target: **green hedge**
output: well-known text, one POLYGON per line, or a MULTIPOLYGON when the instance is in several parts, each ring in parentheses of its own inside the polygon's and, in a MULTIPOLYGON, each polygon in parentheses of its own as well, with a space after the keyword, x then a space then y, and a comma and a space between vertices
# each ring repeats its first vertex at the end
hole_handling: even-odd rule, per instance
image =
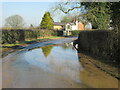
POLYGON ((79 30, 73 30, 75 31, 71 31, 71 36, 78 36, 81 31, 79 30))
POLYGON ((78 41, 79 51, 81 51, 86 52, 90 54, 90 55, 97 56, 104 58, 109 61, 109 60, 113 60, 111 61, 116 63, 120 62, 117 60, 119 60, 118 47, 119 46, 118 43, 118 33, 114 32, 114 30, 95 30, 91 31, 81 31, 78 38, 77 43, 78 41))
POLYGON ((42 37, 56 36, 60 34, 56 32, 58 31, 50 30, 23 30, 17 29, 19 30, 2 30, 2 44, 6 43, 10 43, 10 44, 18 42, 20 42, 30 39, 36 39, 42 37))

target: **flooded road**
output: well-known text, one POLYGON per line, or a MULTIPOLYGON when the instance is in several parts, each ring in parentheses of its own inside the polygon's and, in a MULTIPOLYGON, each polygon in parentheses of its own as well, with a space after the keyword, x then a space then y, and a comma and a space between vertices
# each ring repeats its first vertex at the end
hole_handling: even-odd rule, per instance
POLYGON ((74 48, 72 44, 72 41, 77 38, 67 38, 65 39, 55 40, 43 42, 32 44, 26 47, 25 48, 10 54, 3 58, 3 67, 2 71, 3 75, 2 86, 4 88, 101 88, 99 87, 104 88, 118 88, 118 83, 117 79, 116 79, 97 69, 91 65, 84 65, 87 63, 85 62, 80 61, 86 58, 82 57, 81 59, 77 56, 80 56, 74 48), (90 67, 90 69, 85 68, 87 67, 90 67), (104 80, 105 82, 101 81, 104 80))

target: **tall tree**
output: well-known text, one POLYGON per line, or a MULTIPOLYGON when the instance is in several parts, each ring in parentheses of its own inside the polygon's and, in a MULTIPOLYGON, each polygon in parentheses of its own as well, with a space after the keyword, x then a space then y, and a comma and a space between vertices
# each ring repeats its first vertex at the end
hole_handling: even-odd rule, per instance
POLYGON ((41 29, 53 29, 53 19, 51 17, 49 12, 45 12, 45 13, 42 19, 40 26, 41 29))
MULTIPOLYGON (((112 2, 111 4, 111 8, 110 8, 112 12, 111 14, 111 18, 112 22, 111 22, 113 26, 115 29, 116 31, 117 29, 117 33, 119 29, 120 31, 120 13, 119 15, 120 11, 120 2, 112 2)), ((119 33, 120 33, 120 32, 119 31, 119 33)))
POLYGON ((73 11, 77 9, 78 11, 78 9, 84 14, 80 14, 79 17, 83 17, 87 19, 89 23, 90 22, 91 22, 94 28, 97 29, 107 29, 109 27, 110 17, 109 12, 110 14, 110 3, 108 2, 71 2, 67 1, 67 2, 58 3, 58 4, 55 9, 55 10, 59 10, 58 9, 67 14, 68 13, 71 11, 73 11))
POLYGON ((22 28, 24 24, 24 21, 22 17, 18 15, 12 15, 14 16, 9 16, 9 17, 5 19, 5 25, 9 27, 16 28, 22 28))
POLYGON ((110 26, 110 14, 109 16, 110 12, 110 3, 108 2, 91 2, 93 3, 89 2, 84 3, 86 2, 82 3, 82 6, 83 4, 86 8, 87 12, 84 17, 86 17, 88 21, 92 23, 93 27, 93 28, 98 29, 108 29, 110 26))

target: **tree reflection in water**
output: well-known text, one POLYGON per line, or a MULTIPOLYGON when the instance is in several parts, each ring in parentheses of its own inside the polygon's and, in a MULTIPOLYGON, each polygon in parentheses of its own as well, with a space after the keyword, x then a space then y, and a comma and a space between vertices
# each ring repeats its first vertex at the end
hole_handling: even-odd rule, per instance
POLYGON ((75 50, 75 49, 72 44, 73 43, 66 43, 61 45, 62 49, 66 50, 69 49, 75 50))
POLYGON ((41 47, 41 49, 45 57, 47 57, 50 53, 53 47, 52 45, 48 45, 50 46, 45 46, 41 47))

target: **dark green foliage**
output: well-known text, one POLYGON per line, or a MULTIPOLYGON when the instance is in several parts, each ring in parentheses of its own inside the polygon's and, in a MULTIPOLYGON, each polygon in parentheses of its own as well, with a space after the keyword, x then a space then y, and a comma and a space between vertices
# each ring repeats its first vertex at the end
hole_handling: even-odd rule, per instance
POLYGON ((25 40, 32 39, 37 39, 37 36, 38 34, 36 30, 23 30, 25 34, 24 37, 25 35, 25 40))
POLYGON ((58 30, 56 33, 57 36, 63 36, 63 31, 61 30, 62 31, 58 30))
POLYGON ((30 24, 30 27, 34 27, 33 24, 30 24))
POLYGON ((75 3, 67 1, 65 2, 60 3, 57 5, 57 9, 58 9, 65 13, 69 13, 71 11, 80 10, 80 12, 82 12, 82 14, 80 13, 77 17, 79 17, 77 18, 82 17, 85 21, 90 22, 92 23, 94 29, 107 29, 109 28, 110 18, 110 13, 111 13, 110 9, 111 3, 109 2, 73 2, 75 3))
POLYGON ((48 30, 24 30, 18 29, 20 30, 3 30, 2 33, 2 42, 3 44, 6 43, 12 44, 18 42, 22 42, 26 40, 38 39, 38 38, 42 37, 57 36, 57 34, 60 34, 56 32, 58 31, 48 30))
POLYGON ((71 31, 71 36, 78 36, 81 31, 79 30, 74 30, 76 31, 71 31))
POLYGON ((88 21, 92 23, 94 29, 108 29, 109 28, 110 20, 110 14, 109 16, 110 12, 110 3, 108 2, 83 2, 82 5, 84 5, 86 10, 87 10, 87 12, 84 17, 87 18, 88 21))
POLYGON ((84 31, 80 32, 78 40, 79 50, 80 51, 86 52, 89 53, 89 54, 94 56, 98 56, 107 60, 109 61, 107 62, 112 62, 114 64, 118 64, 119 60, 118 57, 119 57, 118 53, 119 55, 118 50, 118 42, 116 38, 117 38, 116 33, 113 32, 115 31, 103 30, 96 30, 92 31, 84 31))
POLYGON ((35 29, 33 25, 34 24, 30 24, 29 30, 30 29, 35 29))
POLYGON ((24 37, 25 39, 24 32, 23 30, 15 30, 17 31, 13 30, 3 30, 2 33, 2 43, 8 43, 12 44, 17 42, 18 40, 20 42, 25 40, 24 37))
POLYGON ((40 26, 41 29, 53 29, 53 21, 51 17, 49 12, 45 12, 45 13, 42 19, 40 26))
POLYGON ((113 26, 116 30, 117 32, 120 28, 120 1, 118 2, 112 2, 111 4, 111 8, 110 8, 112 12, 111 13, 112 24, 113 26))

